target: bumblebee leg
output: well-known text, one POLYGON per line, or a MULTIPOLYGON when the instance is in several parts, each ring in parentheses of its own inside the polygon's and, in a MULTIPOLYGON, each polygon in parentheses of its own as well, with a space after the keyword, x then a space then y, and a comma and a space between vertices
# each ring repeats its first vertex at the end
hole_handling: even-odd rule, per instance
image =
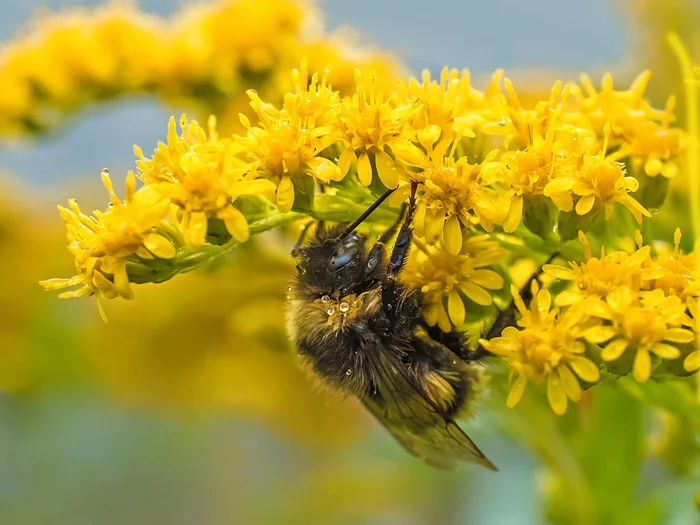
POLYGON ((480 357, 475 357, 476 352, 468 347, 466 338, 462 332, 453 331, 445 332, 436 325, 432 326, 428 325, 423 319, 420 324, 425 330, 430 339, 444 346, 450 350, 461 359, 465 361, 472 361, 480 359, 480 357))
POLYGON ((411 192, 408 208, 403 224, 399 232, 393 248, 387 272, 387 277, 392 280, 396 278, 399 272, 405 263, 411 245, 413 229, 411 225, 413 216, 415 209, 415 195, 417 184, 412 181, 411 192))
POLYGON ((406 262, 412 239, 412 228, 411 224, 415 207, 415 195, 417 184, 412 181, 411 192, 408 208, 402 225, 397 236, 390 258, 386 277, 382 283, 382 302, 388 319, 395 322, 397 318, 397 312, 402 294, 402 287, 398 282, 397 278, 400 271, 406 262))
MULTIPOLYGON (((292 252, 291 252, 293 256, 297 254, 298 250, 302 245, 307 235, 310 228, 310 223, 305 223, 302 227, 300 234, 293 248, 292 252)), ((321 231, 321 228, 323 228, 323 221, 319 221, 317 228, 317 231, 321 231)))
POLYGON ((408 207, 404 204, 401 209, 399 216, 396 222, 383 233, 378 240, 369 253, 367 259, 367 265, 365 271, 367 275, 372 274, 377 265, 383 258, 386 245, 390 240, 394 236, 404 220, 408 207))
MULTIPOLYGON (((500 335, 504 329, 510 326, 515 326, 516 322, 515 316, 517 308, 516 308, 513 300, 508 307, 500 313, 484 338, 489 340, 500 335)), ((542 273, 542 266, 550 263, 559 255, 556 251, 545 261, 538 271, 534 273, 525 285, 521 288, 519 292, 526 307, 528 308, 533 298, 531 288, 532 283, 539 278, 542 273)), ((481 344, 471 354, 470 360, 480 359, 489 354, 481 344)))

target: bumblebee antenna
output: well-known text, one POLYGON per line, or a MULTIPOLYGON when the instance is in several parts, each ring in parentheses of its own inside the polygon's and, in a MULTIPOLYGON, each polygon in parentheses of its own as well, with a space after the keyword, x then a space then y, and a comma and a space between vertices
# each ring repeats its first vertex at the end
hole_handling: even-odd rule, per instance
POLYGON ((383 194, 361 215, 351 224, 338 236, 337 241, 339 242, 350 234, 363 222, 396 190, 390 189, 383 194))

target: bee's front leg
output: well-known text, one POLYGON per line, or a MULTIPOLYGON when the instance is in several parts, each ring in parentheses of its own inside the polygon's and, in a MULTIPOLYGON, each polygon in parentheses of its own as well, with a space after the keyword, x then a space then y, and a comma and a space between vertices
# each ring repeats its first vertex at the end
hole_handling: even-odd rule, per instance
POLYGON ((404 204, 399 214, 398 220, 382 234, 372 248, 367 257, 367 264, 365 270, 366 275, 370 275, 374 273, 379 262, 383 261, 386 245, 394 236, 404 221, 408 207, 404 204))
POLYGON ((388 319, 395 323, 397 319, 397 310, 399 309, 402 298, 402 292, 403 288, 397 280, 398 274, 406 262, 410 249, 413 233, 411 224, 415 208, 415 196, 417 184, 412 182, 409 203, 405 218, 397 236, 391 255, 385 278, 382 283, 382 301, 385 313, 388 319))

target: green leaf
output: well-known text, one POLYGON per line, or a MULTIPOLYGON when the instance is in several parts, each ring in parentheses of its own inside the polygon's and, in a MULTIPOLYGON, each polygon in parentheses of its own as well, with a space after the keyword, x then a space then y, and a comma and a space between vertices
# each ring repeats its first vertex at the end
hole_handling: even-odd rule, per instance
POLYGON ((618 523, 629 514, 637 487, 645 452, 644 441, 644 407, 641 401, 614 383, 602 383, 593 390, 593 405, 586 425, 579 430, 579 436, 573 436, 574 442, 578 441, 580 466, 587 480, 595 501, 598 523, 618 523))

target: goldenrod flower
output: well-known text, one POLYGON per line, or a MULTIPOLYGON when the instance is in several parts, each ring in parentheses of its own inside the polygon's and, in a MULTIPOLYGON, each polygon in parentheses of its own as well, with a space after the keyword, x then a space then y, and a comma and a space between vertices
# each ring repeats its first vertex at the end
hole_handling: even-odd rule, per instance
POLYGON ((106 212, 96 211, 92 217, 82 213, 76 201, 69 201, 69 209, 59 206, 59 210, 68 230, 69 250, 73 253, 78 274, 70 279, 50 279, 40 283, 47 291, 78 286, 76 290, 60 293, 59 298, 69 298, 87 295, 97 295, 100 312, 104 319, 104 313, 99 303, 99 297, 111 299, 119 296, 129 300, 133 298, 126 266, 133 256, 143 259, 171 259, 177 254, 171 239, 159 231, 162 221, 168 213, 170 205, 155 185, 146 186, 136 191, 134 174, 130 171, 126 179, 126 194, 123 202, 115 195, 107 170, 102 172, 102 180, 111 197, 111 206, 106 212))
POLYGON ((694 341, 694 333, 690 330, 681 327, 687 323, 686 306, 677 296, 666 296, 661 289, 638 293, 625 287, 619 287, 607 295, 605 302, 600 301, 595 315, 611 323, 600 328, 588 341, 598 343, 606 343, 600 357, 605 361, 616 361, 628 350, 635 352, 633 375, 637 381, 644 382, 650 377, 652 369, 651 352, 668 361, 680 357, 680 350, 668 343, 688 343, 694 341))
POLYGON ((604 297, 619 288, 623 288, 637 291, 641 290, 644 282, 660 277, 664 273, 656 269, 647 267, 650 259, 651 248, 647 246, 640 246, 638 250, 631 254, 619 251, 606 254, 603 246, 600 258, 592 257, 590 245, 584 233, 579 231, 579 242, 584 246, 584 263, 569 262, 570 268, 549 264, 543 266, 543 271, 554 278, 568 281, 572 281, 572 286, 558 294, 554 301, 557 306, 565 306, 572 305, 588 297, 604 297))
POLYGON ((601 375, 595 364, 584 355, 586 349, 582 338, 588 331, 596 326, 596 320, 590 317, 584 303, 560 312, 558 308, 552 308, 551 296, 548 290, 540 290, 537 282, 533 281, 531 290, 533 298, 529 308, 526 307, 516 287, 512 286, 511 291, 521 317, 517 324, 521 328, 509 327, 504 329, 502 335, 489 341, 481 340, 481 344, 490 352, 504 359, 510 367, 510 390, 507 400, 507 407, 514 407, 521 399, 528 381, 540 385, 545 379, 548 400, 553 411, 560 415, 566 412, 568 400, 578 401, 582 394, 579 379, 591 383, 598 381, 601 375))
POLYGON ((386 151, 392 140, 398 136, 402 129, 402 122, 393 115, 393 107, 384 98, 383 94, 376 89, 376 75, 372 74, 367 80, 363 79, 361 72, 356 69, 355 74, 356 91, 352 98, 346 98, 338 106, 336 120, 333 124, 346 148, 337 162, 343 176, 347 173, 352 163, 356 163, 358 177, 363 185, 368 186, 372 180, 372 162, 381 181, 387 188, 396 188, 399 182, 399 174, 395 161, 386 151))
POLYGON ((610 134, 610 125, 605 125, 604 130, 604 140, 602 148, 597 155, 578 154, 568 169, 568 173, 563 174, 547 184, 543 194, 551 197, 563 211, 571 211, 571 203, 568 199, 564 202, 554 196, 570 191, 577 198, 575 208, 577 215, 586 215, 594 209, 604 208, 606 220, 610 218, 614 210, 613 206, 617 202, 626 207, 640 224, 643 216, 650 217, 650 213, 628 193, 638 191, 639 183, 636 178, 625 176, 624 166, 620 163, 606 158, 607 145, 610 134))
POLYGON ((461 71, 445 67, 441 72, 439 82, 432 79, 428 70, 422 72, 421 81, 412 77, 408 83, 399 83, 393 99, 397 107, 395 114, 406 123, 405 133, 407 137, 422 144, 421 134, 432 138, 433 143, 437 141, 441 134, 443 139, 448 138, 475 137, 475 131, 485 124, 488 120, 490 100, 498 93, 501 70, 495 72, 489 85, 483 93, 472 87, 470 72, 466 70, 461 71))
POLYGON ((215 119, 210 118, 208 135, 196 121, 188 122, 184 114, 180 120, 181 135, 177 134, 175 119, 171 117, 168 127, 167 143, 160 143, 149 160, 145 158, 137 146, 134 153, 142 159, 137 162, 139 176, 147 185, 156 184, 159 192, 177 207, 178 214, 175 218, 180 224, 187 243, 190 247, 196 247, 204 243, 207 232, 207 222, 210 217, 222 219, 233 238, 240 242, 247 241, 249 234, 247 220, 233 204, 240 195, 273 195, 274 186, 267 180, 255 180, 258 175, 255 171, 246 172, 245 164, 238 156, 241 152, 239 145, 227 139, 221 139, 217 136, 215 119))
POLYGON ((565 211, 570 211, 573 207, 573 201, 569 186, 556 187, 549 182, 554 180, 569 163, 569 153, 560 151, 555 142, 555 125, 552 123, 543 137, 540 133, 534 133, 530 136, 529 145, 526 149, 506 152, 501 156, 501 160, 505 165, 505 169, 498 181, 509 188, 506 194, 510 199, 508 211, 503 224, 504 231, 508 233, 513 232, 521 222, 524 208, 524 197, 542 195, 549 197, 558 207, 565 211))
POLYGON ((234 138, 243 150, 247 152, 251 162, 246 169, 247 176, 268 178, 276 187, 276 201, 279 210, 284 213, 290 211, 294 205, 296 193, 313 194, 314 178, 325 183, 342 180, 345 175, 335 163, 319 154, 337 141, 328 122, 330 112, 340 98, 315 74, 308 85, 305 64, 301 63, 303 68, 296 74, 299 79, 297 92, 288 94, 281 110, 263 102, 255 92, 249 92, 252 106, 259 118, 261 127, 253 127, 245 116, 241 115, 242 122, 248 130, 247 136, 234 138), (310 182, 304 179, 311 177, 310 182))
POLYGON ((548 133, 554 120, 568 97, 568 87, 562 92, 561 82, 557 82, 551 90, 549 100, 541 101, 531 110, 523 108, 510 79, 506 78, 504 82, 508 97, 507 99, 499 93, 491 107, 491 112, 489 116, 492 121, 484 125, 482 129, 484 133, 492 135, 505 135, 504 148, 508 149, 513 141, 519 148, 526 148, 532 145, 536 137, 543 137, 548 133))
POLYGON ((649 265, 658 271, 659 276, 648 283, 651 289, 662 289, 666 295, 677 295, 684 300, 689 297, 697 297, 700 293, 700 285, 697 281, 695 273, 694 255, 684 255, 679 248, 681 237, 681 230, 677 228, 674 234, 674 248, 672 252, 659 246, 657 256, 649 265))
MULTIPOLYGON (((465 156, 454 160, 453 152, 447 152, 447 148, 454 148, 455 143, 446 138, 435 145, 428 144, 427 154, 410 142, 392 144, 398 162, 415 170, 407 172, 408 177, 420 183, 417 188, 418 198, 413 222, 416 235, 432 246, 442 237, 450 254, 458 254, 462 246, 462 233, 478 223, 487 232, 493 231, 494 224, 502 223, 508 210, 509 201, 489 187, 495 180, 497 173, 502 170, 502 164, 495 161, 498 152, 493 151, 480 163, 471 165, 465 156)), ((397 190, 392 197, 392 202, 406 200, 410 187, 406 185, 397 190)))
POLYGON ((502 289, 504 283, 503 277, 489 267, 497 264, 506 256, 506 252, 497 241, 490 239, 489 235, 466 235, 465 239, 458 254, 454 255, 448 251, 443 243, 429 248, 417 242, 419 249, 413 252, 409 263, 404 271, 403 278, 407 283, 420 289, 423 294, 425 319, 431 325, 438 325, 443 331, 451 331, 453 326, 458 329, 464 324, 466 312, 472 302, 482 306, 491 305, 493 300, 489 291, 502 289))
POLYGON ((606 124, 610 126, 610 151, 618 158, 631 157, 635 170, 642 166, 646 174, 650 176, 661 174, 666 177, 674 177, 679 170, 673 160, 680 152, 683 146, 682 136, 678 130, 668 127, 674 119, 675 98, 670 96, 664 109, 660 110, 653 108, 643 96, 651 74, 649 71, 644 71, 634 79, 630 88, 624 91, 614 91, 612 78, 609 74, 604 76, 600 91, 596 90, 587 76, 581 76, 581 86, 572 87, 572 93, 577 101, 579 111, 567 114, 569 119, 584 127, 590 127, 602 138, 606 124))

